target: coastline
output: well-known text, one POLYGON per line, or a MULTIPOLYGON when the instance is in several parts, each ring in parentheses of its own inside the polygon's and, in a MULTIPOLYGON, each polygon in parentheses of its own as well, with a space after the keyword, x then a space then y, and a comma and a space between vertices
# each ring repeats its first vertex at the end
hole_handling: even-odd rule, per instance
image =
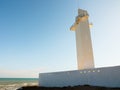
POLYGON ((0 90, 16 90, 21 87, 30 86, 35 86, 36 85, 37 87, 38 83, 38 78, 0 78, 0 90))

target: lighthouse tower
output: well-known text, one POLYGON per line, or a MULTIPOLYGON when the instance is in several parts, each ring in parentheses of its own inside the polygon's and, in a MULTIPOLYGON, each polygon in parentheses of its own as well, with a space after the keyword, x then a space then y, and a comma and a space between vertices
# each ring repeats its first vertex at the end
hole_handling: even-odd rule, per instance
POLYGON ((39 76, 39 86, 50 87, 64 87, 69 86, 86 85, 98 86, 107 87, 112 87, 116 88, 120 87, 120 66, 110 67, 98 68, 94 68, 94 63, 92 47, 90 32, 90 26, 88 20, 88 15, 87 11, 79 9, 78 12, 78 16, 77 16, 74 24, 70 29, 76 33, 76 40, 77 52, 78 70, 66 71, 59 72, 45 73, 40 73, 39 76))
POLYGON ((76 18, 75 22, 71 28, 70 29, 71 31, 75 31, 76 37, 76 44, 77 52, 77 56, 78 70, 80 70, 94 68, 94 62, 93 53, 91 39, 90 31, 90 27, 88 19, 89 16, 86 10, 78 9, 78 16, 76 18))

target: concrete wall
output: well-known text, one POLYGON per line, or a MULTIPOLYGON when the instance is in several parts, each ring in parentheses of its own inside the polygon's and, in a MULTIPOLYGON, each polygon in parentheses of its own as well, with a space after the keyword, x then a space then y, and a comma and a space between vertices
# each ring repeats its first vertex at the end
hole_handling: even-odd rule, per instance
POLYGON ((54 87, 72 86, 81 85, 87 85, 85 84, 89 85, 98 86, 113 87, 120 87, 120 66, 116 66, 116 67, 98 68, 94 69, 78 70, 72 71, 61 72, 45 73, 40 73, 39 76, 39 86, 54 87))

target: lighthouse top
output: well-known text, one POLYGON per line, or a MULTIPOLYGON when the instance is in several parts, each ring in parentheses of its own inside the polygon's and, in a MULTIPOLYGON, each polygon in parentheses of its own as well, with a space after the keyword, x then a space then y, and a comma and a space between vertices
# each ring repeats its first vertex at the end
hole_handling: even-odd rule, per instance
POLYGON ((78 9, 78 16, 82 17, 85 16, 89 16, 86 10, 78 9))
POLYGON ((71 26, 70 30, 73 31, 75 31, 79 23, 84 21, 87 20, 89 15, 88 14, 86 10, 78 9, 78 16, 76 18, 75 23, 71 26))

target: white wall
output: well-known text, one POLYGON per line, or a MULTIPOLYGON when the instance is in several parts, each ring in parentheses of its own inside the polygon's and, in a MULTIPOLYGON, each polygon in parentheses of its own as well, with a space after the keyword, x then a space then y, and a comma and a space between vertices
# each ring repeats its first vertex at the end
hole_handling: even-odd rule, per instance
POLYGON ((39 76, 39 86, 54 87, 72 86, 81 85, 87 85, 85 84, 89 85, 98 86, 113 87, 120 87, 120 66, 116 66, 116 67, 98 68, 94 69, 78 70, 72 71, 61 72, 47 73, 40 73, 39 76))

